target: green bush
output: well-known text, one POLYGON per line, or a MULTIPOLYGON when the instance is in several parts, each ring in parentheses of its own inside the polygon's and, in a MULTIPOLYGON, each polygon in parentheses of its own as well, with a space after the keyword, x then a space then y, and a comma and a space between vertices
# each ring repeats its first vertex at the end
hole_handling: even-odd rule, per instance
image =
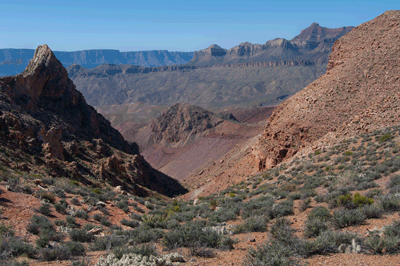
POLYGON ((382 217, 383 211, 383 209, 378 205, 375 204, 371 205, 366 205, 364 206, 360 209, 364 215, 365 215, 367 219, 378 219, 382 217))
POLYGON ((95 237, 91 234, 87 233, 87 231, 83 229, 72 229, 69 233, 69 235, 72 241, 79 242, 91 242, 94 238, 95 237))
POLYGON ((307 238, 312 238, 317 237, 324 231, 328 230, 329 228, 328 223, 325 221, 317 219, 308 219, 305 224, 304 236, 307 238))
POLYGON ((341 209, 334 211, 332 221, 333 225, 337 228, 344 228, 350 226, 356 225, 360 225, 364 223, 366 219, 366 217, 363 212, 359 209, 348 210, 346 209, 341 209))
POLYGON ((71 256, 71 254, 67 247, 61 246, 54 246, 56 247, 48 248, 43 248, 39 250, 40 259, 43 261, 49 261, 62 260, 66 260, 70 258, 71 256))
POLYGON ((383 136, 379 138, 379 142, 383 142, 391 139, 393 137, 389 134, 387 134, 383 135, 383 136))
POLYGON ((326 207, 322 206, 316 206, 318 207, 314 207, 310 212, 308 216, 308 219, 318 219, 322 221, 329 221, 332 217, 329 210, 326 207))
POLYGON ((58 203, 57 202, 54 206, 57 212, 61 214, 66 214, 66 206, 62 204, 58 203))
POLYGON ((380 197, 380 200, 382 208, 384 211, 391 212, 400 210, 400 199, 396 196, 391 194, 387 194, 380 197))
POLYGON ((66 242, 65 245, 71 254, 75 256, 80 256, 85 255, 85 249, 83 245, 81 243, 77 242, 69 241, 70 242, 66 242))
POLYGON ((49 216, 51 212, 50 208, 51 206, 51 205, 47 203, 44 203, 36 210, 40 213, 44 215, 49 216))
POLYGON ((128 213, 129 212, 128 201, 125 200, 121 201, 120 201, 115 205, 126 213, 128 213))
POLYGON ((45 199, 52 203, 55 203, 55 197, 53 193, 46 191, 41 190, 41 191, 36 192, 36 196, 42 199, 45 199))
POLYGON ((9 258, 9 256, 14 257, 16 257, 24 255, 28 257, 29 258, 34 258, 36 254, 36 253, 32 245, 29 244, 24 242, 21 238, 13 236, 9 236, 11 237, 3 237, 0 242, 0 261, 4 260, 9 258))
POLYGON ((131 220, 124 219, 120 221, 121 224, 127 226, 128 226, 132 228, 135 228, 141 225, 140 224, 138 221, 132 220, 131 220))
POLYGON ((265 232, 268 230, 268 226, 269 218, 264 216, 255 216, 257 217, 252 217, 245 220, 243 224, 239 225, 234 228, 234 233, 237 234, 247 232, 265 232))
POLYGON ((27 227, 27 231, 33 234, 37 235, 43 230, 55 230, 53 224, 47 218, 43 216, 33 215, 27 227))
POLYGON ((76 213, 76 217, 86 220, 90 217, 89 216, 87 212, 83 210, 77 210, 76 213))
POLYGON ((197 248, 207 247, 214 248, 218 247, 221 237, 218 233, 209 229, 203 229, 202 227, 195 224, 190 224, 186 226, 177 230, 172 230, 165 234, 162 242, 165 247, 170 250, 180 247, 197 248))
POLYGON ((374 200, 372 198, 368 198, 365 196, 360 195, 359 193, 355 193, 354 195, 353 202, 356 206, 361 207, 365 205, 370 205, 374 203, 374 200))
POLYGON ((79 223, 78 225, 74 217, 70 216, 67 216, 66 218, 67 226, 70 228, 75 228, 79 227, 79 223))

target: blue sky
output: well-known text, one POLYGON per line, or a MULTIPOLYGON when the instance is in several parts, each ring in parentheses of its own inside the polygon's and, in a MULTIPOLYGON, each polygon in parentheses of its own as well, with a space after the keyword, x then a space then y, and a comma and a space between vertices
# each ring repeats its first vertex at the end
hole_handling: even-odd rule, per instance
POLYGON ((95 1, 76 0, 49 1, 10 1, 6 4, 0 2, 0 48, 35 48, 39 45, 46 43, 55 51, 70 51, 90 49, 115 49, 123 51, 154 50, 163 49, 173 51, 191 51, 203 49, 214 43, 228 49, 245 41, 261 44, 278 37, 291 39, 315 21, 324 27, 355 26, 372 19, 387 10, 399 9, 398 1, 289 1, 285 0, 277 1, 234 1, 194 1, 190 0, 138 1, 99 0, 95 1))

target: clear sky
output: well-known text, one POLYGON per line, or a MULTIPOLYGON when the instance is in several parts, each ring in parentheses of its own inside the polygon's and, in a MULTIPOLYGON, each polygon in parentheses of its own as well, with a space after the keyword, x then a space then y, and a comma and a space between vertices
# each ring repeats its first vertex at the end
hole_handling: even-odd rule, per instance
POLYGON ((292 1, 288 0, 268 1, 253 0, 249 1, 187 0, 143 0, 139 1, 101 0, 94 1, 80 0, 45 1, 41 0, 18 1, 2 0, 0 4, 0 48, 35 48, 41 44, 47 43, 53 51, 70 51, 90 49, 115 49, 123 51, 153 50, 190 51, 203 49, 214 43, 228 49, 245 41, 261 44, 276 37, 291 39, 315 21, 324 27, 334 28, 345 26, 356 26, 374 18, 387 10, 400 9, 399 0, 389 1, 342 1, 292 1))

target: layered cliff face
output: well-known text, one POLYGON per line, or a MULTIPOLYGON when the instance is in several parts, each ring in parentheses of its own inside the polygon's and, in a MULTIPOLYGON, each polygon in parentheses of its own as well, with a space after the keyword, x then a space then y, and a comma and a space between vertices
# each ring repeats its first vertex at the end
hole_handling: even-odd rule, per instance
POLYGON ((335 42, 330 56, 326 74, 321 77, 281 104, 275 109, 266 126, 265 131, 253 148, 252 153, 259 169, 271 168, 281 161, 294 155, 302 148, 330 133, 336 136, 350 136, 356 134, 399 123, 400 99, 399 93, 400 81, 400 67, 398 63, 400 59, 400 11, 388 11, 374 19, 357 27, 335 42))
MULTIPOLYGON (((226 51, 225 54, 221 53, 217 56, 211 56, 210 48, 195 53, 193 59, 188 63, 195 65, 205 65, 228 64, 252 62, 290 60, 314 60, 318 59, 325 60, 328 56, 335 41, 353 29, 355 27, 345 27, 333 29, 322 27, 314 22, 311 26, 304 30, 297 36, 291 40, 279 38, 268 41, 264 44, 253 44, 246 42, 240 44, 226 51)), ((218 45, 214 45, 221 49, 218 45)))
MULTIPOLYGON (((104 49, 102 50, 89 50, 66 52, 58 51, 54 51, 55 55, 65 67, 67 67, 73 64, 78 64, 86 68, 93 68, 102 64, 130 64, 148 67, 154 67, 168 65, 178 65, 185 64, 193 58, 193 52, 172 52, 165 50, 142 51, 130 52, 121 52, 118 50, 104 49)), ((27 66, 30 60, 33 56, 35 50, 31 49, 0 49, 0 76, 14 75, 22 72, 27 66)))
POLYGON ((2 129, 0 139, 2 148, 1 161, 9 167, 21 167, 16 158, 23 158, 23 170, 37 172, 43 172, 55 176, 70 176, 83 182, 94 184, 105 181, 111 185, 122 184, 133 192, 140 194, 146 194, 146 187, 168 195, 172 195, 185 191, 177 182, 154 169, 140 156, 137 144, 127 142, 118 131, 111 127, 110 123, 93 108, 87 104, 82 94, 75 89, 75 85, 68 77, 67 72, 47 45, 37 47, 33 58, 29 63, 26 69, 19 75, 0 78, 0 124, 2 129))
POLYGON ((201 65, 202 63, 215 62, 219 62, 219 60, 227 54, 227 50, 222 48, 219 46, 215 44, 213 44, 207 48, 199 51, 195 51, 192 59, 191 60, 192 64, 194 62, 201 65))

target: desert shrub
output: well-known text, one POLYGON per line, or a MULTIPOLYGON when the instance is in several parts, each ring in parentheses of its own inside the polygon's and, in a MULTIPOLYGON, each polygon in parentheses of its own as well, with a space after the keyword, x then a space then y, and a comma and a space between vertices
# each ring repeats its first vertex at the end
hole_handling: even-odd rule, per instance
POLYGON ((293 209, 293 201, 289 200, 287 200, 274 205, 273 207, 270 214, 272 216, 269 218, 276 218, 283 217, 285 216, 294 214, 293 209))
POLYGON ((273 204, 274 205, 275 201, 272 197, 268 197, 264 196, 265 197, 260 197, 256 199, 249 200, 248 202, 243 203, 241 216, 244 219, 254 216, 261 216, 265 215, 267 216, 271 216, 272 208, 273 204))
POLYGON ((55 220, 54 223, 55 225, 60 226, 66 226, 66 224, 67 226, 66 221, 62 220, 55 220))
POLYGON ((103 194, 100 188, 94 188, 91 192, 97 195, 99 195, 103 194))
POLYGON ((387 212, 391 212, 400 210, 400 199, 394 195, 390 194, 388 194, 380 197, 380 202, 383 210, 387 212))
POLYGON ((110 214, 108 210, 106 209, 108 208, 102 207, 98 207, 98 211, 99 210, 105 215, 109 215, 110 214))
POLYGON ((355 225, 360 225, 364 223, 366 219, 366 217, 362 211, 358 209, 346 210, 348 209, 340 209, 335 211, 334 210, 332 221, 333 225, 337 228, 342 228, 355 225))
POLYGON ((37 213, 38 212, 44 215, 49 216, 51 212, 50 207, 52 206, 48 203, 44 203, 37 209, 37 213))
POLYGON ((295 192, 290 194, 289 194, 288 198, 291 200, 297 200, 301 198, 302 196, 303 195, 299 192, 295 192))
POLYGON ((294 236, 294 229, 290 226, 290 221, 284 218, 279 218, 281 219, 277 219, 270 229, 271 235, 272 238, 280 242, 288 244, 290 243, 294 236))
POLYGON ((89 216, 87 212, 83 210, 77 210, 75 216, 76 214, 76 217, 86 220, 90 217, 89 216))
POLYGON ((142 215, 134 213, 130 213, 129 216, 131 219, 139 221, 142 221, 142 215))
POLYGON ((360 195, 359 193, 355 193, 354 195, 353 202, 356 206, 361 207, 365 205, 370 205, 374 203, 374 200, 365 196, 360 195))
POLYGON ((4 223, 3 221, 0 225, 0 237, 4 236, 8 237, 10 236, 14 236, 15 232, 14 231, 10 225, 8 226, 4 224, 4 223))
POLYGON ((145 205, 146 208, 150 210, 153 210, 155 208, 154 205, 149 202, 146 202, 145 205))
POLYGON ((152 242, 156 241, 161 238, 163 238, 164 234, 163 230, 159 229, 154 229, 143 225, 139 227, 132 230, 130 230, 124 231, 124 235, 129 238, 133 240, 135 244, 139 244, 152 242))
POLYGON ((125 246, 127 243, 127 239, 123 238, 125 237, 118 236, 112 235, 114 236, 108 236, 99 238, 95 238, 95 241, 91 243, 90 248, 91 250, 96 251, 102 251, 119 247, 125 246))
POLYGON ((125 200, 121 201, 120 201, 115 205, 126 213, 128 213, 129 212, 128 201, 125 200))
POLYGON ((65 198, 66 196, 64 190, 63 190, 59 188, 54 188, 53 193, 54 191, 55 196, 56 195, 60 198, 65 198))
POLYGON ((120 221, 121 224, 127 226, 132 227, 130 228, 135 228, 139 226, 140 226, 140 222, 134 220, 130 220, 124 219, 120 221))
POLYGON ((238 240, 237 239, 233 239, 229 237, 223 236, 221 239, 220 243, 218 248, 222 250, 233 250, 234 248, 234 246, 232 246, 238 242, 238 240))
POLYGON ((322 221, 329 221, 332 217, 329 210, 326 207, 322 206, 316 206, 318 207, 314 207, 310 212, 308 216, 308 219, 318 219, 322 221))
POLYGON ((386 248, 385 242, 384 239, 377 234, 375 233, 372 234, 374 235, 369 235, 365 240, 364 245, 366 248, 368 250, 374 254, 382 254, 386 248))
POLYGON ((55 197, 53 193, 46 191, 41 190, 36 192, 36 196, 42 199, 45 199, 52 203, 56 202, 55 201, 55 197))
POLYGON ((267 266, 276 266, 274 265, 287 266, 300 265, 298 261, 295 257, 297 256, 296 250, 289 246, 286 246, 285 244, 275 240, 257 247, 257 249, 250 248, 245 260, 245 265, 254 266, 264 265, 267 266))
POLYGON ((27 231, 33 234, 38 234, 43 230, 51 230, 55 231, 54 227, 50 220, 43 216, 33 215, 27 227, 27 231))
POLYGON ((378 219, 382 217, 383 211, 383 209, 378 205, 375 204, 371 205, 366 205, 364 206, 360 209, 362 213, 366 216, 367 219, 374 219, 372 218, 378 219))
POLYGON ((69 233, 69 235, 72 241, 79 242, 91 242, 94 238, 94 236, 86 231, 87 230, 81 229, 72 229, 69 233))
POLYGON ((385 227, 384 232, 385 235, 389 237, 400 237, 400 221, 395 221, 390 225, 385 227))
POLYGON ((67 226, 70 228, 75 228, 79 227, 79 223, 78 225, 74 217, 70 216, 67 216, 66 218, 67 226))
POLYGON ((71 241, 67 242, 66 241, 65 245, 71 254, 75 256, 80 256, 85 255, 85 247, 80 242, 76 242, 71 241))
POLYGON ((223 208, 221 209, 213 212, 210 217, 210 220, 218 223, 225 222, 236 219, 236 217, 240 210, 238 208, 237 210, 231 209, 227 209, 223 208))
POLYGON ((244 223, 235 227, 234 232, 235 233, 237 234, 247 232, 266 232, 268 228, 268 226, 269 218, 264 216, 255 216, 257 217, 252 217, 245 220, 244 223))
POLYGON ((62 260, 66 260, 70 258, 71 256, 71 254, 67 247, 63 246, 54 246, 56 247, 48 248, 43 248, 39 250, 40 259, 43 261, 49 261, 62 260))
POLYGON ((78 206, 82 206, 81 205, 80 201, 76 198, 75 197, 71 199, 71 203, 74 205, 78 206))
POLYGON ((307 238, 310 238, 317 237, 324 231, 328 230, 329 227, 327 222, 323 220, 317 219, 308 219, 305 224, 304 236, 307 238))
POLYGON ((179 247, 186 247, 195 249, 204 247, 217 248, 221 238, 221 237, 218 233, 209 229, 202 227, 197 224, 192 223, 184 227, 177 230, 171 230, 170 232, 166 233, 162 241, 164 246, 168 249, 173 249, 179 247))
POLYGON ((23 241, 21 238, 13 236, 9 236, 11 237, 3 237, 0 242, 0 261, 14 257, 16 257, 24 255, 30 258, 34 258, 36 254, 35 250, 34 250, 33 246, 23 241))
POLYGON ((325 254, 338 252, 338 248, 341 244, 350 245, 354 238, 359 244, 361 241, 360 237, 356 234, 347 232, 334 231, 330 230, 327 230, 322 232, 315 240, 304 241, 302 246, 303 250, 303 255, 308 256, 319 254, 325 254))
POLYGON ((393 137, 389 134, 385 134, 379 138, 379 142, 384 142, 391 139, 393 137))
POLYGON ((112 253, 117 257, 115 258, 121 259, 124 254, 140 254, 140 255, 149 257, 152 256, 156 256, 158 255, 154 246, 150 244, 144 244, 137 246, 129 247, 123 246, 125 247, 119 247, 112 250, 112 253))
POLYGON ((66 206, 62 204, 58 203, 57 203, 55 204, 54 205, 54 206, 57 212, 62 213, 60 214, 65 214, 66 212, 66 206))
POLYGON ((42 182, 44 185, 48 185, 50 186, 54 184, 55 182, 53 178, 44 178, 43 180, 42 178, 42 182))
POLYGON ((375 254, 381 254, 385 252, 391 254, 397 254, 400 250, 400 221, 395 221, 390 225, 385 227, 383 236, 375 231, 370 231, 368 236, 365 241, 365 245, 368 250, 375 254))
POLYGON ((292 265, 298 265, 298 261, 296 257, 303 253, 303 246, 301 240, 294 235, 294 229, 290 227, 290 222, 284 218, 280 218, 272 225, 270 230, 272 239, 265 244, 257 247, 257 249, 250 249, 248 254, 246 256, 245 265, 292 265))
POLYGON ((104 218, 100 220, 100 224, 104 226, 107 226, 108 227, 112 225, 112 224, 109 220, 104 217, 102 217, 104 218))
POLYGON ((365 193, 366 197, 371 198, 375 198, 373 197, 380 196, 382 193, 383 192, 379 189, 373 189, 369 190, 367 193, 366 191, 366 195, 365 193))
POLYGON ((356 207, 354 203, 353 202, 353 198, 351 194, 348 194, 344 195, 340 195, 337 199, 337 206, 346 208, 347 209, 354 209, 356 207))
POLYGON ((93 219, 96 221, 100 222, 102 220, 103 216, 99 213, 95 213, 93 216, 93 219))
POLYGON ((26 185, 22 187, 22 192, 26 194, 30 194, 30 195, 34 194, 34 190, 28 185, 26 185))
POLYGON ((36 241, 36 246, 40 248, 42 248, 46 247, 49 243, 50 240, 48 236, 44 235, 40 236, 36 241))

